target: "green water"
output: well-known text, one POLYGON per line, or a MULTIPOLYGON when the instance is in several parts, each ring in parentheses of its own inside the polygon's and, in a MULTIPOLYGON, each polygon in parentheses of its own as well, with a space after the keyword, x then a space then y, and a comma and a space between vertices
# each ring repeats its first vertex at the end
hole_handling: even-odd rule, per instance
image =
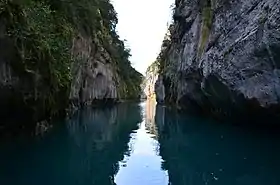
POLYGON ((33 137, 26 137, 0 143, 0 185, 109 185, 113 184, 122 185, 242 185, 280 185, 280 140, 277 134, 257 129, 244 128, 225 123, 219 123, 206 119, 177 114, 174 110, 160 106, 156 107, 152 101, 138 104, 128 103, 120 104, 114 107, 105 109, 88 109, 79 111, 72 119, 62 124, 57 124, 47 133, 41 136, 33 137))

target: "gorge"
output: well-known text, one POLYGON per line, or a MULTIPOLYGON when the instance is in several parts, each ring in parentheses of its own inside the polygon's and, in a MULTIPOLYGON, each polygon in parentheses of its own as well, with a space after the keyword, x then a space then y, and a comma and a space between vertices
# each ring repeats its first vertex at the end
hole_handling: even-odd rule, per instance
MULTIPOLYGON (((110 0, 0 0, 0 185, 183 185, 279 185, 280 143, 279 127, 280 105, 280 0, 174 0, 172 21, 169 25, 157 58, 147 69, 144 75, 138 72, 130 57, 133 50, 129 48, 126 40, 121 38, 116 27, 118 20, 118 14, 110 0), (269 124, 272 119, 277 124, 269 124)), ((141 25, 135 15, 146 21, 143 17, 155 16, 162 0, 143 0, 135 1, 127 0, 134 5, 125 7, 131 17, 127 26, 137 31, 141 25), (140 9, 140 2, 145 9, 140 9)), ((147 52, 151 41, 140 31, 139 37, 147 52)), ((149 34, 156 24, 143 27, 149 34)))
POLYGON ((115 29, 118 22, 117 14, 109 0, 79 1, 54 1, 50 0, 32 1, 1 0, 0 8, 0 19, 1 23, 0 36, 1 42, 0 65, 0 105, 2 109, 0 116, 8 126, 18 120, 36 122, 75 110, 84 105, 96 106, 106 103, 112 103, 127 99, 139 99, 142 95, 142 88, 151 97, 156 98, 159 103, 165 103, 192 112, 198 112, 221 118, 228 117, 264 117, 279 118, 279 108, 280 78, 278 64, 280 59, 279 54, 280 33, 279 2, 275 0, 226 1, 222 0, 175 0, 173 12, 173 20, 163 41, 160 54, 155 62, 148 68, 143 88, 143 76, 132 67, 129 59, 130 51, 119 37, 115 29))

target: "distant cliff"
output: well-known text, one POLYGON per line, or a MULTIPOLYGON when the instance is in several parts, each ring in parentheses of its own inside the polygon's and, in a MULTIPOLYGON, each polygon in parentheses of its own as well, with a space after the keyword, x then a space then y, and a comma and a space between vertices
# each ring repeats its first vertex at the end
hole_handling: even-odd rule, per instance
POLYGON ((143 83, 144 91, 145 94, 148 99, 154 99, 155 97, 155 84, 158 78, 158 61, 155 61, 147 68, 144 81, 143 83))
POLYGON ((116 25, 118 21, 116 12, 109 0, 82 0, 78 1, 72 0, 65 1, 59 0, 31 0, 27 1, 4 0, 0 1, 0 92, 1 122, 12 119, 21 121, 26 120, 39 121, 65 112, 68 107, 72 108, 84 105, 94 105, 101 102, 114 102, 123 99, 137 99, 141 94, 142 75, 133 68, 129 60, 130 50, 124 47, 124 43, 119 37, 115 30, 116 25))
POLYGON ((234 0, 230 1, 220 0, 176 0, 175 4, 173 17, 174 21, 170 26, 169 31, 163 43, 161 53, 159 57, 159 70, 160 76, 156 84, 157 102, 162 102, 175 104, 180 107, 191 111, 202 112, 220 117, 237 116, 251 117, 264 116, 279 116, 280 104, 280 13, 280 1, 276 0, 234 0))

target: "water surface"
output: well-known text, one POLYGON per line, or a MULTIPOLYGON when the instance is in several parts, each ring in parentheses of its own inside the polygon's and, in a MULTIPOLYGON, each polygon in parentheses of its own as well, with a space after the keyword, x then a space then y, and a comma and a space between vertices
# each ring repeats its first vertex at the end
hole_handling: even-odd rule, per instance
POLYGON ((279 134, 273 134, 256 129, 243 128, 226 123, 219 123, 206 119, 179 114, 175 111, 166 107, 156 106, 154 102, 149 101, 144 103, 124 103, 110 108, 81 110, 70 120, 64 123, 56 124, 51 131, 41 136, 29 138, 15 139, 9 142, 0 142, 0 185, 7 185, 83 185, 210 185, 280 185, 280 179, 280 166, 279 134))

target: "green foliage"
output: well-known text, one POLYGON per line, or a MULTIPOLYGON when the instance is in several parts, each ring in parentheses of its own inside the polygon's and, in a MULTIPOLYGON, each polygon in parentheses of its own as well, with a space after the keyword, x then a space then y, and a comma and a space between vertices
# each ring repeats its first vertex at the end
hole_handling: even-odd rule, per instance
POLYGON ((131 65, 131 63, 129 59, 131 55, 130 53, 130 49, 126 48, 124 42, 117 37, 119 36, 111 36, 113 37, 113 41, 114 51, 111 55, 116 62, 116 66, 119 68, 117 70, 120 77, 123 82, 120 92, 121 96, 127 99, 135 99, 139 98, 142 91, 140 86, 143 80, 143 75, 134 69, 131 65))
POLYGON ((29 83, 34 93, 33 99, 44 104, 44 109, 50 114, 54 114, 58 111, 54 108, 58 94, 68 88, 71 81, 70 64, 72 60, 70 55, 71 41, 73 31, 71 25, 67 23, 66 19, 57 12, 51 10, 49 5, 42 1, 32 1, 18 4, 7 1, 1 5, 1 18, 6 22, 7 29, 6 35, 13 40, 15 48, 17 49, 18 61, 14 61, 13 66, 21 77, 29 76, 34 83, 29 83))
POLYGON ((51 116, 62 110, 67 106, 71 81, 71 65, 74 59, 71 53, 72 43, 73 38, 79 33, 85 34, 93 38, 97 37, 103 46, 109 53, 116 67, 116 71, 121 78, 121 84, 124 84, 120 88, 124 93, 125 98, 136 98, 141 91, 140 86, 142 79, 142 75, 133 68, 129 60, 130 54, 130 50, 125 47, 123 42, 115 31, 116 25, 118 23, 117 14, 109 0, 12 0, 0 0, 0 21, 4 23, 6 31, 6 36, 12 40, 16 51, 16 60, 12 61, 12 66, 21 78, 28 78, 30 95, 25 101, 29 104, 32 102, 35 110, 40 104, 41 111, 51 116))
POLYGON ((78 0, 80 1, 72 0, 46 0, 49 5, 50 5, 51 9, 55 10, 59 12, 76 28, 83 29, 86 33, 91 34, 93 31, 101 28, 101 22, 102 18, 98 7, 98 1, 96 0, 78 0))
POLYGON ((142 83, 143 79, 142 74, 141 74, 135 70, 135 69, 131 67, 129 70, 128 74, 126 75, 121 74, 121 78, 124 83, 123 86, 124 88, 122 93, 123 93, 125 99, 139 99, 142 91, 140 84, 142 83))

